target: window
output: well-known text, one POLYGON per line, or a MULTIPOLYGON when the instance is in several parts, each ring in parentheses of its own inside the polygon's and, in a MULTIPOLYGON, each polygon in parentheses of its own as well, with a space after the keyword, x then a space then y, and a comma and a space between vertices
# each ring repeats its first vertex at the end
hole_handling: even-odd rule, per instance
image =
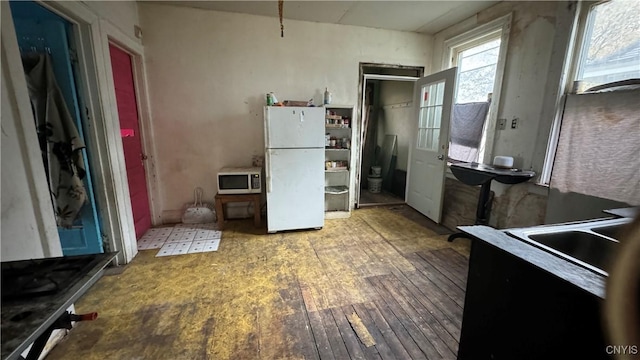
POLYGON ((421 94, 419 121, 416 147, 424 150, 438 150, 440 129, 444 96, 444 89, 445 81, 429 84, 422 87, 421 94))
POLYGON ((580 56, 576 66, 576 81, 582 81, 581 88, 585 89, 590 87, 631 78, 640 78, 640 1, 611 0, 591 6, 587 16, 580 56))
POLYGON ((451 124, 449 152, 449 158, 469 162, 489 162, 492 157, 493 141, 497 119, 497 113, 507 44, 510 30, 511 18, 510 14, 468 32, 445 41, 445 58, 443 62, 443 69, 457 66, 458 70, 455 88, 454 103, 451 124))
POLYGON ((494 90, 501 40, 499 31, 487 36, 483 36, 473 41, 468 45, 456 50, 456 60, 454 64, 458 67, 458 71, 455 89, 454 108, 451 120, 451 125, 449 151, 449 158, 456 160, 470 162, 477 162, 483 158, 486 140, 484 130, 490 103, 490 98, 494 90))
POLYGON ((494 93, 493 92, 501 40, 498 33, 497 38, 491 39, 486 42, 466 50, 458 51, 457 58, 458 74, 456 87, 455 102, 457 104, 488 101, 488 94, 494 93))
POLYGON ((577 13, 577 24, 572 35, 574 46, 573 55, 565 65, 566 78, 562 80, 565 89, 556 111, 556 115, 549 138, 545 160, 539 183, 545 185, 549 185, 556 156, 563 118, 572 114, 565 114, 567 97, 569 93, 579 93, 591 87, 607 83, 636 78, 640 78, 640 20, 640 1, 611 0, 587 5, 579 3, 581 7, 577 13))

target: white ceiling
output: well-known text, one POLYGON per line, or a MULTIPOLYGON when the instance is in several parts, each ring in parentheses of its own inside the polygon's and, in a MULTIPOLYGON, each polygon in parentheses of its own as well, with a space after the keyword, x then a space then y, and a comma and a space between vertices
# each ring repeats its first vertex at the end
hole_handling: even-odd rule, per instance
MULTIPOLYGON (((471 16, 499 2, 481 0, 471 1, 338 1, 285 0, 283 13, 285 19, 291 19, 318 22, 360 26, 376 28, 434 34, 471 16)), ((158 3, 221 11, 251 14, 274 17, 278 17, 278 0, 260 1, 237 1, 153 1, 158 3)))

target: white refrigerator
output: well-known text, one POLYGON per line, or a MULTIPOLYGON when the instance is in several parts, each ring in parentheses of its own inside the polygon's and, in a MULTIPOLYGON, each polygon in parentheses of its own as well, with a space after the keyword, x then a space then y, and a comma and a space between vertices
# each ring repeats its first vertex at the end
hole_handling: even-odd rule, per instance
POLYGON ((268 233, 273 233, 278 231, 313 228, 318 229, 324 227, 324 187, 325 115, 324 108, 306 107, 280 107, 266 106, 264 110, 265 128, 265 153, 267 216, 268 233))

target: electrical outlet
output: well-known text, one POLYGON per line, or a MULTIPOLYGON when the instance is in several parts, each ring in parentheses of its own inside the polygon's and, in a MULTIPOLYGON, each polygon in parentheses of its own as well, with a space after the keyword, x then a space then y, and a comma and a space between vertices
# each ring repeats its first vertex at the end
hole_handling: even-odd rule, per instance
POLYGON ((518 120, 520 119, 516 118, 513 118, 511 122, 511 129, 516 129, 518 124, 518 120))
POLYGON ((506 128, 506 124, 507 120, 503 118, 499 119, 498 120, 498 130, 505 130, 506 128))

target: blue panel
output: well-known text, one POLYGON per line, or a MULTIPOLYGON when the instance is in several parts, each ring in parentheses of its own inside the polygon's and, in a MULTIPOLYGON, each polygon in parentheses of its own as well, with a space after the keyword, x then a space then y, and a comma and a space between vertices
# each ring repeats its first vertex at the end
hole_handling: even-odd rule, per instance
MULTIPOLYGON (((84 139, 78 96, 71 57, 69 52, 72 26, 68 21, 32 1, 11 1, 10 5, 15 26, 19 45, 22 52, 34 51, 39 52, 47 51, 51 55, 55 77, 71 114, 75 117, 76 123, 80 136, 84 139)), ((77 255, 99 253, 103 252, 102 240, 99 219, 97 213, 90 168, 88 163, 89 155, 83 149, 85 165, 87 172, 84 182, 89 201, 81 210, 79 217, 71 229, 58 228, 64 255, 77 255)))

